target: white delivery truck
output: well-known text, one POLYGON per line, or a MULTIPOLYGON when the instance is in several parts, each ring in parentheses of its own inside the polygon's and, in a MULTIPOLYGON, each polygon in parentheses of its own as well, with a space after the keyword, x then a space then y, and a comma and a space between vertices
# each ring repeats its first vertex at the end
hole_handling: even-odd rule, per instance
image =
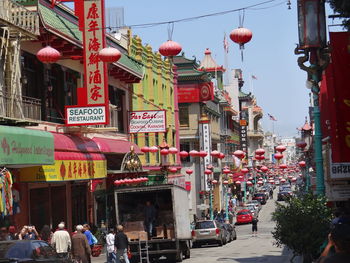
POLYGON ((165 258, 170 262, 180 262, 185 258, 190 258, 191 239, 192 239, 190 226, 188 194, 186 190, 178 186, 169 184, 159 185, 121 188, 115 190, 116 222, 124 226, 124 231, 128 237, 130 242, 130 248, 132 256, 131 262, 146 262, 165 258), (146 203, 150 203, 154 208, 156 215, 151 236, 145 232, 146 228, 144 223, 145 219, 145 211, 146 203))

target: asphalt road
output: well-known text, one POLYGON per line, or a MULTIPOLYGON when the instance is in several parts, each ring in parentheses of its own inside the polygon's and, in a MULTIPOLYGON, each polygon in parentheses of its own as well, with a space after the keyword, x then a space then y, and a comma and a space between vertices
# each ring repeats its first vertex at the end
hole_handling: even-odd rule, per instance
MULTIPOLYGON (((276 263, 289 263, 292 256, 292 253, 286 248, 280 248, 274 245, 274 240, 271 233, 274 227, 274 222, 270 219, 275 208, 275 200, 269 200, 266 205, 264 205, 259 214, 258 233, 258 237, 253 237, 251 231, 251 224, 241 225, 236 226, 237 238, 238 239, 222 247, 212 246, 206 246, 199 248, 195 248, 191 249, 191 258, 183 261, 185 263, 209 263, 220 262, 243 263, 257 262, 276 263)), ((93 263, 100 263, 105 262, 105 256, 101 254, 101 256, 92 260, 93 263)), ((296 263, 301 262, 300 258, 297 258, 293 261, 296 263)), ((277 190, 275 190, 275 197, 277 197, 277 190)))

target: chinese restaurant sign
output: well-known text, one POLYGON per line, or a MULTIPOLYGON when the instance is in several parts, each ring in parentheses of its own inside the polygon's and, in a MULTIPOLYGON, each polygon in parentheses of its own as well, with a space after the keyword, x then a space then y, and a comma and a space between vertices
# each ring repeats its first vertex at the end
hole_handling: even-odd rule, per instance
POLYGON ((47 165, 30 167, 26 168, 22 168, 20 172, 20 182, 56 182, 78 180, 89 180, 94 179, 105 178, 107 174, 107 169, 106 160, 56 160, 54 165, 47 165))
POLYGON ((129 113, 129 133, 139 133, 160 132, 166 132, 166 111, 164 110, 157 110, 159 111, 153 110, 155 111, 133 111, 129 113))
POLYGON ((66 123, 69 127, 71 125, 98 124, 102 124, 106 122, 106 114, 105 110, 107 108, 104 106, 94 106, 84 107, 76 106, 74 107, 70 107, 66 108, 66 123))
POLYGON ((23 128, 3 126, 0 126, 0 142, 1 146, 0 151, 0 165, 31 165, 54 164, 54 142, 53 135, 49 132, 33 130, 23 128))
POLYGON ((214 94, 213 83, 211 82, 205 82, 198 84, 194 84, 178 85, 178 93, 179 103, 187 103, 205 101, 210 101, 214 99, 214 94))
POLYGON ((99 59, 98 52, 105 47, 105 35, 104 12, 104 0, 85 0, 83 3, 83 11, 79 19, 83 19, 83 28, 82 26, 83 36, 84 62, 84 88, 85 93, 83 99, 79 98, 79 106, 84 107, 89 110, 93 108, 93 106, 99 105, 100 107, 104 107, 103 113, 105 116, 102 124, 100 118, 91 118, 86 122, 82 121, 87 118, 83 114, 79 114, 75 117, 80 120, 73 123, 69 123, 69 114, 71 106, 66 106, 66 125, 81 125, 104 124, 108 124, 109 120, 109 110, 108 87, 107 68, 106 64, 99 59))

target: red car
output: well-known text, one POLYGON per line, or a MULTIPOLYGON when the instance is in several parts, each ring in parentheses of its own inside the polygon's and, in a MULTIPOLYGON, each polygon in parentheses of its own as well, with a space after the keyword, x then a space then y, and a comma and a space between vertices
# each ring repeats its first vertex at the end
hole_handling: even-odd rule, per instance
POLYGON ((253 219, 253 216, 250 210, 246 209, 244 209, 237 212, 236 220, 236 224, 251 223, 253 219))

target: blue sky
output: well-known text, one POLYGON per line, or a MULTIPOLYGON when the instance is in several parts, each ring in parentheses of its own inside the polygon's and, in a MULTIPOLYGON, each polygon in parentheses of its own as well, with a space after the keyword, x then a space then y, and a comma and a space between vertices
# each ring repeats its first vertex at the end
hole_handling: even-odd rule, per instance
MULTIPOLYGON (((294 49, 298 40, 297 27, 296 1, 292 0, 291 10, 287 10, 286 1, 279 6, 268 9, 250 10, 245 11, 244 27, 249 28, 253 33, 253 38, 246 46, 244 53, 244 63, 240 59, 240 52, 238 46, 230 40, 229 55, 229 69, 242 68, 245 79, 244 91, 250 91, 249 79, 252 74, 259 79, 253 81, 253 89, 259 105, 264 109, 263 127, 267 130, 272 130, 272 124, 266 113, 272 114, 278 120, 275 124, 275 131, 281 136, 293 136, 297 134, 296 128, 301 126, 308 111, 309 99, 308 91, 305 86, 306 73, 299 69, 296 62, 297 58, 294 54, 294 49)), ((264 0, 236 0, 232 1, 222 0, 211 1, 205 0, 180 0, 174 1, 154 0, 150 1, 130 0, 106 0, 106 7, 124 7, 125 25, 172 20, 239 8, 258 3, 264 0)), ((187 57, 195 56, 199 60, 203 59, 205 49, 210 48, 218 64, 224 64, 223 38, 225 32, 228 34, 239 25, 238 13, 231 13, 226 15, 211 17, 184 23, 176 23, 174 28, 173 39, 181 44, 187 57)), ((133 34, 139 35, 144 43, 149 43, 156 51, 160 44, 167 40, 167 25, 138 29, 133 29, 133 34)), ((263 7, 274 5, 269 3, 263 7)), ((278 0, 274 3, 282 3, 278 0)))

